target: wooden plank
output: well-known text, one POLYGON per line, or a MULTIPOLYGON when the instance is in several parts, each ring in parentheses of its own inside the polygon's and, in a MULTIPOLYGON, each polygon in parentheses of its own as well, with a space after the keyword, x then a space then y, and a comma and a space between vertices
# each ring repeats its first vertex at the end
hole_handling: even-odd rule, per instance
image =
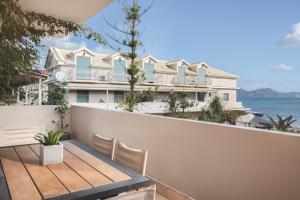
POLYGON ((23 165, 14 149, 12 147, 9 147, 5 148, 0 148, 0 154, 2 165, 7 182, 10 193, 12 200, 38 200, 42 199, 42 198, 36 187, 33 182, 30 176, 23 165))
POLYGON ((69 193, 67 189, 65 187, 49 169, 45 166, 41 165, 38 156, 34 153, 30 147, 26 145, 27 146, 19 146, 15 147, 15 149, 18 154, 20 158, 23 162, 26 168, 33 180, 35 184, 44 198, 49 198, 55 196, 59 196, 64 194, 69 193))
POLYGON ((101 160, 87 152, 74 145, 69 142, 65 141, 64 144, 65 149, 66 149, 88 164, 92 167, 97 170, 104 175, 113 181, 116 182, 127 180, 131 179, 131 177, 117 169, 113 167, 107 163, 101 160))
POLYGON ((64 162, 69 166, 75 171, 88 182, 95 187, 112 183, 112 181, 105 176, 99 172, 97 171, 86 163, 81 160, 73 154, 66 150, 64 152, 64 162))
MULTIPOLYGON (((54 164, 48 165, 48 167, 64 185, 70 192, 76 192, 78 191, 92 188, 92 186, 88 183, 75 172, 67 165, 64 163, 60 163, 58 164, 54 164)), ((40 152, 40 145, 29 145, 39 158, 40 152)))

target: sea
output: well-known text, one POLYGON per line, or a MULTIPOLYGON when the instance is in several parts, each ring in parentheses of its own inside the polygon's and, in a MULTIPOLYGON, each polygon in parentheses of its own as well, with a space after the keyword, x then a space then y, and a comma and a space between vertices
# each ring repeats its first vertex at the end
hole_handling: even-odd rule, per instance
POLYGON ((276 115, 279 115, 278 114, 285 117, 292 115, 295 120, 296 118, 296 123, 295 121, 294 125, 300 126, 300 98, 273 98, 253 97, 245 97, 241 98, 237 98, 239 99, 237 100, 243 102, 243 106, 246 108, 251 108, 251 112, 252 111, 258 112, 273 117, 277 120, 276 115))

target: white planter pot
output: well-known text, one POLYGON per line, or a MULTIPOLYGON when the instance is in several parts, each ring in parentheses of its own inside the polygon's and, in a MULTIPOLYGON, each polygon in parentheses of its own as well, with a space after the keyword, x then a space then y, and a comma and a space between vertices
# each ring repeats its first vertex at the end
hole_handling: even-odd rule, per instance
POLYGON ((43 165, 53 164, 58 163, 62 163, 63 161, 63 145, 64 144, 60 143, 57 145, 53 145, 47 146, 41 145, 40 150, 40 160, 43 165))

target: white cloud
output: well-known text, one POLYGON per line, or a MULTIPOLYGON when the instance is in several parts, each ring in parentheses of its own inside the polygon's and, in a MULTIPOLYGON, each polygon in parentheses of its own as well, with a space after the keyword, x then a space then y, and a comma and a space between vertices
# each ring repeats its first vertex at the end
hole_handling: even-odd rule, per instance
POLYGON ((72 50, 77 49, 81 47, 86 47, 86 43, 84 42, 80 42, 80 43, 72 41, 70 35, 60 38, 52 37, 45 37, 47 38, 43 39, 42 44, 46 46, 47 47, 55 47, 59 48, 72 50))
POLYGON ((281 64, 273 68, 274 70, 282 72, 285 72, 293 70, 293 68, 292 67, 285 64, 281 64))
POLYGON ((300 22, 298 23, 297 23, 293 25, 292 26, 292 32, 288 34, 283 38, 278 40, 277 42, 280 46, 287 47, 300 46, 300 22))

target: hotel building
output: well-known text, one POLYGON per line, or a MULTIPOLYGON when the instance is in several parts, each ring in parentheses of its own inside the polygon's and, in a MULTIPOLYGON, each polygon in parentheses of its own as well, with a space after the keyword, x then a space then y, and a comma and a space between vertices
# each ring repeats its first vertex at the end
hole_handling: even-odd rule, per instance
MULTIPOLYGON (((138 59, 137 63, 140 68, 144 72, 145 78, 136 85, 136 90, 139 91, 158 88, 155 100, 148 105, 149 109, 144 112, 161 112, 166 111, 165 100, 167 100, 168 94, 171 90, 174 92, 183 92, 187 93, 186 100, 195 102, 195 106, 189 111, 198 111, 207 106, 214 96, 219 96, 225 108, 231 110, 238 110, 243 109, 241 102, 237 102, 236 96, 237 90, 237 82, 238 76, 220 70, 212 67, 204 62, 190 63, 183 59, 179 60, 160 60, 149 55, 138 59)), ((87 103, 104 107, 115 107, 118 102, 124 98, 124 93, 129 90, 129 85, 127 81, 128 76, 125 70, 130 62, 124 58, 118 53, 112 54, 96 53, 86 48, 82 48, 75 50, 68 50, 50 47, 45 67, 49 73, 48 85, 55 82, 57 73, 64 74, 64 80, 68 83, 69 97, 70 104, 83 103, 87 103)))

